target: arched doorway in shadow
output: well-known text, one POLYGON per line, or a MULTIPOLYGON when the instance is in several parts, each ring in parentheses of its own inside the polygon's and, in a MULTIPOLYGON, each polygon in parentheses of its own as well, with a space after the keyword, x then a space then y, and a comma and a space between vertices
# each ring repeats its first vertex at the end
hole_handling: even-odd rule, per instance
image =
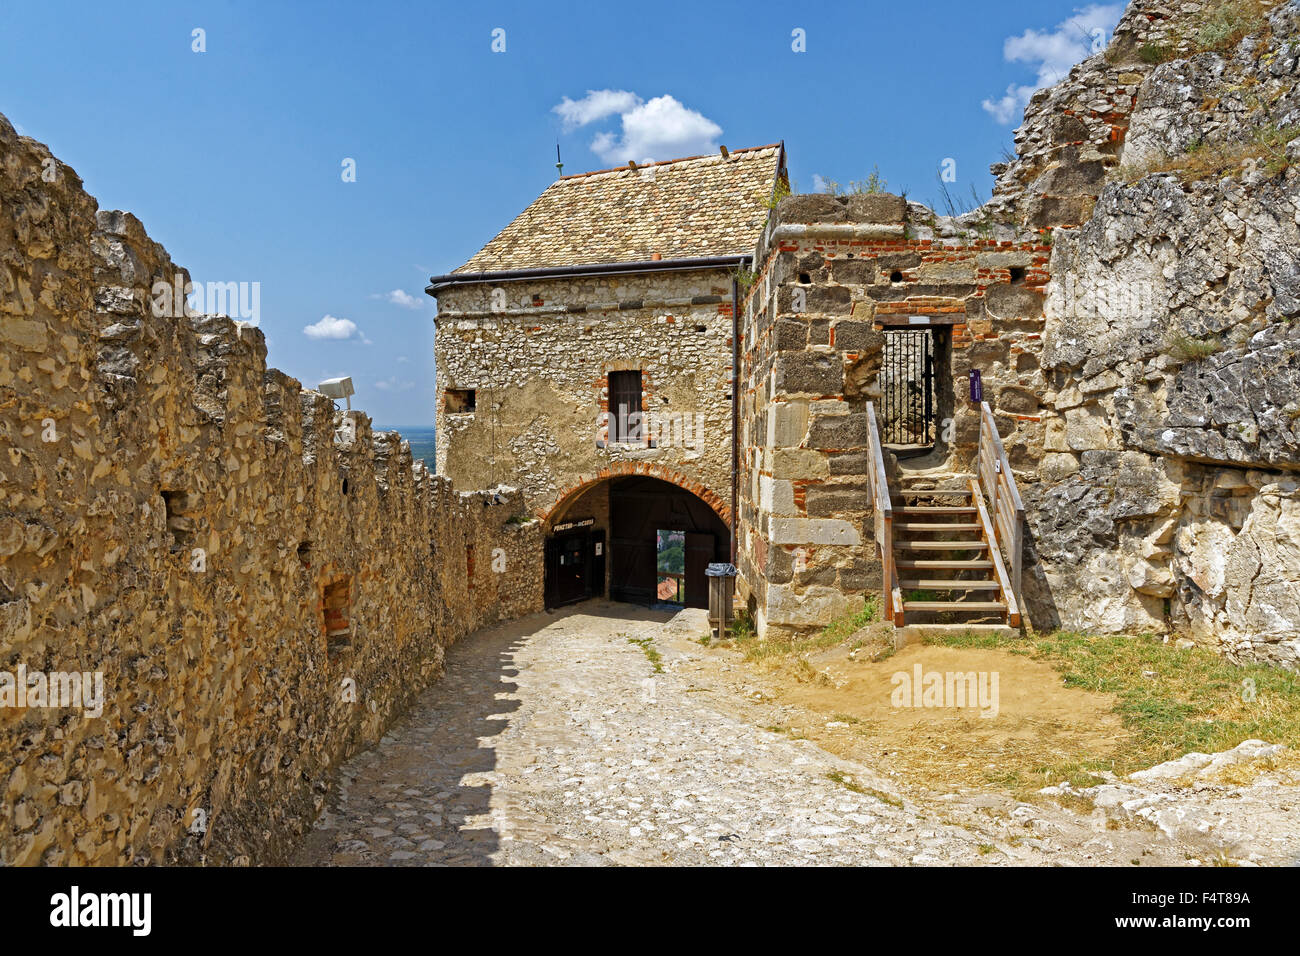
POLYGON ((547 517, 545 587, 546 607, 551 608, 606 595, 612 600, 648 606, 661 603, 707 608, 708 581, 704 571, 709 563, 729 560, 731 532, 725 519, 704 498, 671 481, 642 474, 601 478, 566 495, 547 517))

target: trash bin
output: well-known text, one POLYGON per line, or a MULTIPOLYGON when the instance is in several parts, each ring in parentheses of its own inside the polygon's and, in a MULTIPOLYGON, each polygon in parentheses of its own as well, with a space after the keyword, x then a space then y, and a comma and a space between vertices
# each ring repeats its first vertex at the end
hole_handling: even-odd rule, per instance
POLYGON ((709 606, 708 610, 710 625, 719 640, 726 637, 732 614, 735 580, 737 569, 731 563, 710 563, 706 569, 706 575, 709 579, 709 606))

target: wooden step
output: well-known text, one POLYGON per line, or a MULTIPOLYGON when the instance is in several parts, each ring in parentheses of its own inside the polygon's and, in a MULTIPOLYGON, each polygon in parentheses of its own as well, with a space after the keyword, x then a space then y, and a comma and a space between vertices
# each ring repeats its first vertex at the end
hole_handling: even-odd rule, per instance
POLYGON ((963 611, 985 611, 1005 613, 1007 609, 1005 604, 1001 602, 926 601, 905 602, 903 606, 905 612, 940 612, 963 611))
POLYGON ((905 589, 922 590, 962 590, 966 591, 985 590, 998 590, 1000 586, 996 581, 949 579, 929 579, 909 580, 905 579, 899 581, 899 586, 905 589))
POLYGON ((894 524, 895 531, 928 532, 978 532, 982 530, 982 525, 978 523, 921 523, 903 522, 894 524))
POLYGON ((925 506, 903 505, 894 507, 894 515, 976 515, 977 511, 974 507, 964 506, 925 506))
POLYGON ((963 569, 986 570, 994 568, 992 561, 979 559, 968 560, 913 559, 896 561, 896 568, 903 569, 921 570, 926 569, 963 569))
POLYGON ((969 550, 988 550, 988 543, 981 541, 915 541, 899 540, 895 542, 896 548, 910 550, 952 550, 956 551, 969 550))
POLYGON ((903 496, 922 497, 920 496, 939 497, 971 497, 971 491, 967 488, 955 488, 951 489, 901 489, 896 493, 903 496))

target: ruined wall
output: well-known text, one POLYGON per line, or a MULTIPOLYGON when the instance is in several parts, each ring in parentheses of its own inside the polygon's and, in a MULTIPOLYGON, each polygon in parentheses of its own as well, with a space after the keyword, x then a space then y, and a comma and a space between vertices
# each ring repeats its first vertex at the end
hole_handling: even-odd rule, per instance
POLYGON ((330 401, 267 365, 263 333, 218 316, 154 314, 153 283, 187 279, 130 214, 98 211, 74 172, 0 118, 0 672, 101 672, 105 697, 100 715, 81 707, 14 706, 0 677, 0 861, 6 864, 271 861, 280 858, 322 805, 331 767, 379 737, 397 714, 440 672, 444 647, 481 624, 533 611, 541 605, 539 526, 510 520, 524 508, 517 492, 461 494, 426 472, 395 433, 374 434, 364 413, 336 411, 330 401))
POLYGON ((1026 489, 1026 506, 1040 553, 1048 623, 1091 630, 1175 631, 1224 650, 1232 659, 1300 664, 1300 400, 1300 169, 1300 4, 1278 4, 1264 26, 1223 51, 1196 51, 1197 25, 1215 5, 1207 2, 1165 25, 1173 59, 1148 70, 1137 91, 1119 166, 1085 226, 1056 232, 1043 363, 1048 373, 1046 446, 1038 483, 1026 489))
POLYGON ((1034 627, 1107 632, 1170 631, 1219 648, 1233 658, 1297 666, 1300 643, 1300 243, 1300 4, 1209 0, 1172 5, 1134 0, 1106 49, 1033 98, 1017 136, 1018 158, 993 168, 1000 175, 991 203, 957 219, 938 218, 916 205, 881 216, 888 197, 792 197, 780 205, 759 248, 759 280, 746 301, 741 525, 743 589, 762 624, 798 629, 826 621, 879 572, 871 567, 862 406, 878 389, 880 330, 893 316, 951 316, 950 391, 938 414, 952 416, 951 439, 927 459, 891 462, 894 486, 934 487, 970 471, 977 426, 963 377, 979 368, 1028 511, 1024 608, 1034 627), (822 494, 839 496, 820 516, 813 505, 822 494), (796 314, 791 296, 802 284, 806 306, 796 314), (790 568, 796 551, 809 562, 803 573, 790 568))
POLYGON ((710 501, 717 511, 729 506, 731 461, 731 273, 722 270, 585 278, 556 278, 492 286, 480 284, 441 288, 435 345, 438 374, 438 470, 463 488, 480 488, 505 479, 520 488, 531 511, 543 517, 567 494, 602 475, 643 473, 680 483, 710 501), (648 437, 655 442, 615 443, 601 416, 609 411, 606 375, 612 370, 641 370, 648 437), (477 406, 473 413, 454 413, 447 408, 447 389, 475 389, 477 406))
POLYGON ((740 588, 764 634, 814 630, 861 606, 862 596, 880 591, 880 567, 874 548, 867 451, 867 401, 874 401, 881 416, 880 376, 886 328, 932 328, 936 339, 938 435, 933 454, 891 462, 891 481, 897 486, 951 486, 970 473, 978 439, 979 407, 970 401, 968 371, 978 368, 1014 468, 1032 468, 1043 453, 1038 401, 1046 386, 1039 367, 1049 244, 1035 233, 940 217, 895 195, 793 196, 779 203, 756 254, 757 277, 745 300, 742 375, 740 588))
POLYGON ((997 178, 991 201, 980 211, 990 219, 1040 230, 1080 224, 1088 219, 1109 175, 1118 168, 1127 143, 1140 88, 1155 66, 1155 59, 1191 49, 1194 43, 1191 26, 1199 12, 1215 3, 1187 0, 1172 4, 1164 0, 1132 0, 1110 38, 1098 38, 1096 54, 1075 67, 1064 81, 1036 92, 1028 104, 1022 126, 1015 132, 1015 157, 990 167, 997 178))

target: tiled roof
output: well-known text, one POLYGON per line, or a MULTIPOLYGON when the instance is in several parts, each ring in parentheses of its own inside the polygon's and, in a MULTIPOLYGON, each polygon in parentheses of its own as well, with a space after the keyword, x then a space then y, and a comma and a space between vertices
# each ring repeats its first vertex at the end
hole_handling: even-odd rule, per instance
POLYGON ((752 252, 769 212, 764 204, 771 195, 782 157, 780 144, 732 151, 726 160, 720 154, 667 161, 631 169, 627 167, 566 176, 557 180, 456 273, 652 260, 737 255, 752 252))

